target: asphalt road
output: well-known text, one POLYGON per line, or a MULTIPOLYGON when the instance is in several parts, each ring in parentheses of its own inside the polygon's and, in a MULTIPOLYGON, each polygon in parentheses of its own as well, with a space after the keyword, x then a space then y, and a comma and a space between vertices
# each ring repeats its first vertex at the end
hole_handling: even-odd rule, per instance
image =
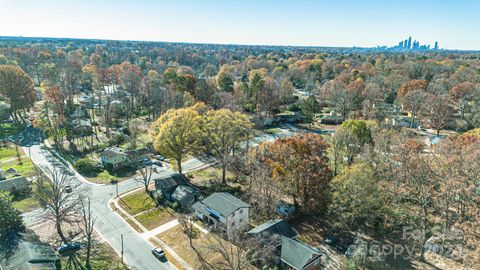
MULTIPOLYGON (((40 144, 40 140, 35 136, 39 134, 37 130, 29 127, 21 138, 25 153, 30 156, 34 164, 43 169, 63 167, 71 172, 73 176, 72 178, 80 188, 84 189, 87 195, 90 199, 93 212, 97 219, 95 226, 96 231, 120 254, 122 250, 121 236, 123 235, 123 241, 124 261, 133 269, 145 270, 166 269, 177 269, 168 262, 163 263, 156 259, 151 253, 153 245, 143 238, 120 217, 108 207, 110 199, 116 196, 116 185, 93 185, 84 181, 80 175, 74 171, 69 169, 44 146, 40 144)), ((250 146, 256 145, 262 141, 269 141, 278 138, 291 136, 299 131, 293 130, 282 129, 282 132, 275 134, 267 134, 253 139, 250 146)), ((23 214, 25 223, 29 226, 40 223, 44 220, 42 209, 23 214)), ((202 159, 192 159, 182 163, 184 172, 206 165, 214 160, 206 158, 202 159)), ((118 192, 122 193, 142 186, 142 184, 134 179, 130 179, 118 183, 118 192)), ((157 173, 153 177, 164 176, 175 173, 168 169, 163 169, 157 173)))
MULTIPOLYGON (((162 263, 152 255, 150 251, 153 247, 148 241, 144 239, 134 230, 119 216, 109 208, 108 203, 110 199, 116 196, 116 185, 93 186, 80 180, 79 178, 74 176, 73 180, 78 181, 79 187, 86 191, 91 201, 92 209, 94 215, 97 219, 95 226, 97 233, 103 238, 121 255, 122 247, 121 237, 123 236, 124 261, 133 269, 149 270, 162 269, 176 269, 169 262, 162 263)), ((38 166, 44 169, 55 167, 64 166, 61 162, 56 159, 50 152, 40 145, 35 145, 27 147, 25 152, 30 155, 33 162, 38 166)), ((25 224, 32 225, 41 222, 43 218, 42 209, 25 214, 24 216, 25 224)), ((118 184, 119 193, 125 192, 143 186, 134 179, 129 179, 118 184)), ((171 170, 165 169, 155 176, 166 175, 173 173, 171 170)))

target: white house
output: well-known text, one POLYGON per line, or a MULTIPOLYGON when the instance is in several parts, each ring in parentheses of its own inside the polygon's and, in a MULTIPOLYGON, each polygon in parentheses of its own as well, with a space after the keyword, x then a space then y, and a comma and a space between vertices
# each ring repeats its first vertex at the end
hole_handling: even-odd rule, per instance
POLYGON ((225 192, 216 192, 201 201, 197 202, 192 206, 195 211, 196 216, 201 220, 226 233, 231 234, 238 230, 246 228, 249 223, 249 211, 250 205, 230 194, 225 192))

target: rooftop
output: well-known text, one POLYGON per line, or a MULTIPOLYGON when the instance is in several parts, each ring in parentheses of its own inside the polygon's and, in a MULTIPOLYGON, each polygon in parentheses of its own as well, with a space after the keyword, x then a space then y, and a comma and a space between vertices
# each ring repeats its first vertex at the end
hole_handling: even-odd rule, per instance
POLYGON ((238 209, 243 208, 248 208, 251 206, 234 196, 229 193, 225 192, 217 192, 202 200, 202 203, 208 207, 218 212, 222 215, 226 217, 233 213, 238 209))
POLYGON ((323 255, 322 252, 300 241, 286 237, 282 237, 281 258, 284 262, 293 267, 297 269, 302 269, 315 257, 323 255))

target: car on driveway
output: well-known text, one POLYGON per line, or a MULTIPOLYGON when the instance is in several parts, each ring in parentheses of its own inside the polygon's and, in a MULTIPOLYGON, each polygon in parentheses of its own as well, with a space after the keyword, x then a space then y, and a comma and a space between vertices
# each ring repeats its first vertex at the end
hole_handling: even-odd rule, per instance
POLYGON ((154 256, 158 259, 162 259, 165 258, 165 254, 163 250, 164 249, 158 248, 153 248, 151 251, 154 256))

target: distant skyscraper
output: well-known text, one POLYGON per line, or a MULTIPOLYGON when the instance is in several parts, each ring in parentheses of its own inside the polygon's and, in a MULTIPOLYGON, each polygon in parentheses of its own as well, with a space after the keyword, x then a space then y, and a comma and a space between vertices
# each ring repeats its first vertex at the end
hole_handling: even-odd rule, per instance
POLYGON ((438 41, 436 41, 434 46, 434 50, 438 50, 439 49, 438 46, 438 41))
POLYGON ((407 47, 409 49, 413 48, 412 47, 412 40, 411 35, 408 40, 407 47))
POLYGON ((408 47, 408 42, 407 38, 404 42, 404 48, 407 49, 408 49, 407 45, 408 47))

